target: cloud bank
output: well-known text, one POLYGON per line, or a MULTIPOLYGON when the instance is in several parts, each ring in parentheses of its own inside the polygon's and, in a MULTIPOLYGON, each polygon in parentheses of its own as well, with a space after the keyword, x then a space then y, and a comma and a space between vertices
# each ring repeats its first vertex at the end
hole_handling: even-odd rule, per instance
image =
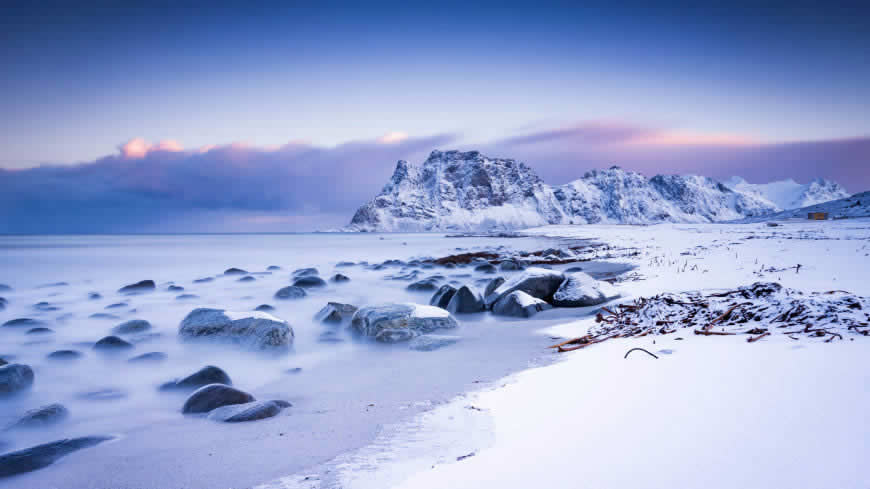
POLYGON ((527 162, 550 184, 564 183, 577 178, 590 169, 618 165, 650 176, 661 173, 692 173, 723 179, 737 174, 754 183, 794 177, 802 183, 819 176, 835 180, 853 192, 870 189, 870 137, 826 141, 764 142, 741 135, 704 133, 615 122, 591 121, 524 133, 488 143, 468 146, 454 133, 415 138, 397 131, 373 140, 352 142, 329 148, 298 141, 275 147, 257 147, 239 143, 190 149, 173 140, 152 143, 136 138, 119 146, 117 154, 75 165, 48 165, 22 170, 0 170, 0 233, 99 233, 299 231, 335 228, 345 225, 355 210, 379 191, 391 174, 398 158, 420 163, 432 149, 449 149, 460 144, 492 156, 510 157, 527 162))

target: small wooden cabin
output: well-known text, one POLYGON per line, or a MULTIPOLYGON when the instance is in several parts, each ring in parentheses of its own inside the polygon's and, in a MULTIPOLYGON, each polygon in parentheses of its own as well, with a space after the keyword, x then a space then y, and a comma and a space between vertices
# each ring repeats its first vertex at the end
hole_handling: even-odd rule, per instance
POLYGON ((808 219, 813 220, 827 220, 828 218, 828 213, 824 212, 812 212, 808 213, 808 219))

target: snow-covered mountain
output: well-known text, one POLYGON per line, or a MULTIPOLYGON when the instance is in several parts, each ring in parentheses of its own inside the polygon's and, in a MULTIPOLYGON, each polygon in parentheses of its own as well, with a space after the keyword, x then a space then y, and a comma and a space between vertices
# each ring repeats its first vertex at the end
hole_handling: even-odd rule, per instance
POLYGON ((849 218, 870 217, 870 191, 852 195, 848 197, 832 201, 817 204, 796 209, 787 210, 766 216, 750 217, 737 222, 754 222, 778 220, 790 219, 797 218, 806 220, 808 213, 822 212, 827 213, 829 219, 840 219, 849 218))
POLYGON ((837 183, 825 179, 819 178, 806 184, 801 184, 789 179, 762 184, 752 184, 740 177, 734 176, 723 183, 731 189, 746 194, 752 194, 760 197, 772 203, 781 210, 796 209, 817 204, 845 198, 850 195, 844 188, 837 183))
MULTIPOLYGON (((782 209, 756 189, 744 191, 736 183, 733 189, 707 177, 695 176, 659 175, 651 178, 615 167, 605 170, 595 170, 568 184, 552 187, 543 182, 530 167, 511 159, 489 158, 477 152, 433 151, 420 167, 399 161, 389 182, 375 198, 361 207, 352 218, 349 229, 360 231, 501 230, 564 223, 608 223, 649 224, 663 222, 702 222, 727 221, 768 215, 782 209)), ((836 192, 839 186, 827 182, 807 185, 802 198, 819 198, 827 192, 836 192)))

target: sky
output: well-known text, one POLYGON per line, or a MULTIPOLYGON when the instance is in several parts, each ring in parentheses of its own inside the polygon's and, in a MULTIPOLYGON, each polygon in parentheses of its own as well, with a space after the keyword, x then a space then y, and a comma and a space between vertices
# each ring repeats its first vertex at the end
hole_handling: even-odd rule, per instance
POLYGON ((321 2, 152 3, 126 7, 120 2, 70 3, 24 2, 0 6, 0 192, 0 232, 297 231, 340 226, 388 180, 398 158, 420 163, 432 149, 474 149, 527 162, 550 184, 566 183, 590 169, 616 165, 643 173, 694 173, 722 179, 738 174, 757 184, 788 177, 804 183, 818 176, 836 180, 853 192, 870 190, 870 8, 864 3, 806 2, 734 3, 714 8, 685 3, 643 3, 455 2, 321 2))

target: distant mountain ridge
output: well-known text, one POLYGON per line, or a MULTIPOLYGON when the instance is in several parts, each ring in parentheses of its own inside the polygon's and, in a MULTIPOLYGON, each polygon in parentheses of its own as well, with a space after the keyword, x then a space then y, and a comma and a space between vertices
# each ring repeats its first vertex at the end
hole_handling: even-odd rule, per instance
POLYGON ((850 195, 844 188, 837 183, 822 178, 818 178, 806 184, 800 184, 791 179, 782 180, 763 184, 752 184, 740 177, 733 177, 725 181, 725 185, 733 190, 744 193, 753 194, 769 201, 782 210, 796 209, 849 197, 850 195))
MULTIPOLYGON (((700 176, 658 175, 651 178, 616 167, 588 172, 580 178, 567 184, 553 187, 543 182, 529 166, 512 159, 490 158, 476 151, 464 152, 435 150, 419 167, 400 160, 390 180, 376 197, 359 208, 350 222, 349 230, 361 231, 467 231, 516 229, 551 224, 574 223, 652 224, 662 222, 703 222, 728 221, 768 215, 781 210, 759 187, 741 191, 739 181, 731 188, 710 178, 700 176)), ((827 191, 836 193, 836 189, 821 184, 806 190, 807 195, 818 196, 827 191)))

